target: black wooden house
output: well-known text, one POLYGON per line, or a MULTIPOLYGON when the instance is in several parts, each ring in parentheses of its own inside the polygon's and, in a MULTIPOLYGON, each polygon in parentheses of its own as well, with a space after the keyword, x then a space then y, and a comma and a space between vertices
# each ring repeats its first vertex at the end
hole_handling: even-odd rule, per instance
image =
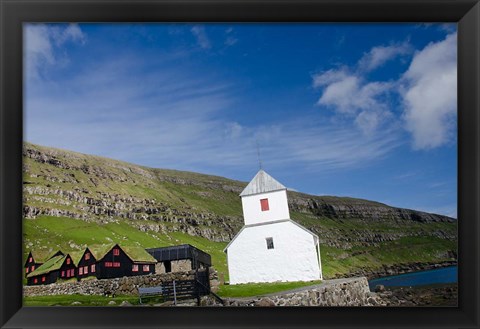
POLYGON ((98 258, 96 258, 95 272, 97 278, 113 278, 127 276, 145 275, 155 273, 155 268, 156 260, 141 247, 121 246, 116 244, 103 255, 99 254, 98 258))
POLYGON ((32 272, 27 275, 27 285, 35 285, 48 284, 56 282, 60 279, 67 280, 72 278, 76 278, 76 267, 74 262, 71 256, 68 254, 64 256, 60 255, 55 256, 51 258, 32 272))
POLYGON ((25 278, 30 273, 34 271, 43 264, 50 259, 54 257, 59 255, 64 256, 63 252, 59 251, 59 250, 49 254, 45 257, 43 257, 39 254, 35 253, 32 251, 30 251, 25 262, 24 266, 25 278))

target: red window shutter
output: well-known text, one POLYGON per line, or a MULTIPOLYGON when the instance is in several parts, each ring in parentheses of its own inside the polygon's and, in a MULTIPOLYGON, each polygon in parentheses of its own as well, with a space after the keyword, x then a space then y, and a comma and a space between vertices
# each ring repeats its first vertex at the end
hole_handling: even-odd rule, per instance
POLYGON ((264 211, 268 211, 269 209, 269 204, 268 199, 262 199, 260 200, 261 206, 261 210, 264 211))

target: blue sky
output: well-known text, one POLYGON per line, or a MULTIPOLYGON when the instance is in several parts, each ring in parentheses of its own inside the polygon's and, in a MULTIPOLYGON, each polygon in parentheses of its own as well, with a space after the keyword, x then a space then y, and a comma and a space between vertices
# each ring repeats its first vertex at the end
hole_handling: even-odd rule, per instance
POLYGON ((24 139, 29 142, 113 158, 151 167, 184 170, 217 175, 248 182, 258 171, 257 142, 264 169, 289 188, 310 194, 359 197, 386 203, 395 206, 427 211, 457 217, 457 37, 455 24, 27 24, 24 29, 24 139))

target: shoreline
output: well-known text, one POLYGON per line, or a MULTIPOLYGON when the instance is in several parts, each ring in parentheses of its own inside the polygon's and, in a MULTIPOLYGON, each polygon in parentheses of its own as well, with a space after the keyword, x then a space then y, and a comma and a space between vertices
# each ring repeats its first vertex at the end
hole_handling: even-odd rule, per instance
POLYGON ((362 276, 366 277, 369 281, 375 279, 380 279, 386 277, 409 273, 417 272, 448 267, 453 266, 457 266, 458 264, 457 260, 453 260, 451 261, 446 261, 439 263, 425 263, 421 262, 408 264, 403 264, 388 266, 384 266, 381 268, 375 270, 363 269, 353 272, 347 274, 342 276, 336 276, 331 279, 346 277, 351 277, 362 276))

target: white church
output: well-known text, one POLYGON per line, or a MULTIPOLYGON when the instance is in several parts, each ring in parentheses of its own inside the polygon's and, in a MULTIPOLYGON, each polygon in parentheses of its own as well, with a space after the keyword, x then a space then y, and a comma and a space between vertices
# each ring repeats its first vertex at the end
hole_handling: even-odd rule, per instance
POLYGON ((317 235, 290 219, 287 197, 287 188, 281 184, 261 169, 241 193, 242 205, 245 225, 223 250, 227 255, 230 284, 288 281, 306 281, 323 279, 322 274, 319 240, 317 235))

